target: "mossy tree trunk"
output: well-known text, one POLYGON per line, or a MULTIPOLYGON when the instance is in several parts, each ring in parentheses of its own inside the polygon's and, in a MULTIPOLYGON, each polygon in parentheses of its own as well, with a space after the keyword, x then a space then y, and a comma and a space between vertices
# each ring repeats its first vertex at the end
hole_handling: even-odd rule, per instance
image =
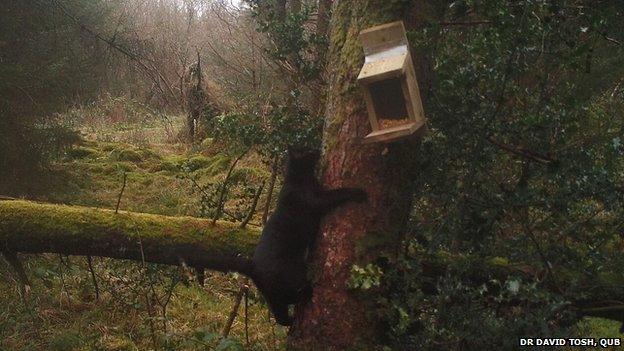
POLYGON ((324 136, 323 183, 326 188, 357 187, 365 189, 369 196, 368 204, 348 205, 336 211, 325 220, 313 260, 315 279, 313 297, 305 306, 298 306, 295 323, 290 332, 289 344, 291 349, 312 350, 339 350, 352 349, 363 350, 375 348, 377 325, 367 305, 368 296, 348 290, 347 285, 353 264, 373 260, 380 251, 396 250, 409 215, 413 193, 411 187, 415 174, 412 166, 418 151, 417 137, 391 144, 362 144, 363 138, 370 130, 366 108, 356 80, 363 61, 363 52, 357 36, 361 30, 376 25, 404 19, 409 30, 419 22, 410 17, 410 1, 363 0, 335 1, 330 25, 329 78, 330 84, 324 136), (375 250, 360 250, 363 242, 377 242, 375 250))

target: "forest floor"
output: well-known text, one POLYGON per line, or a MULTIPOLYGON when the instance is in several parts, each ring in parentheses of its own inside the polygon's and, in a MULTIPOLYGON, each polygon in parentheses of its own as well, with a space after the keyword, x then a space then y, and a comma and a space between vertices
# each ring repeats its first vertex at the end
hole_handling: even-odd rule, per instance
MULTIPOLYGON (((74 350, 282 350, 286 329, 276 325, 253 285, 248 298, 247 319, 243 300, 228 339, 222 339, 222 334, 244 277, 233 274, 208 273, 204 287, 198 284, 190 270, 93 257, 93 266, 99 291, 98 299, 85 257, 62 257, 58 255, 22 255, 22 259, 32 284, 31 291, 23 296, 7 263, 0 259, 0 351, 37 350, 65 351, 74 350)), ((109 208, 115 209, 125 177, 126 183, 119 206, 123 210, 170 215, 211 216, 209 201, 216 196, 232 160, 227 151, 213 146, 209 140, 193 148, 177 141, 184 120, 182 116, 129 118, 119 118, 118 113, 115 118, 81 121, 73 126, 81 131, 83 141, 61 156, 41 178, 31 180, 39 201, 109 208)), ((254 155, 249 155, 240 162, 230 179, 230 199, 226 203, 226 209, 232 217, 242 218, 249 210, 249 195, 270 175, 254 155)), ((250 225, 259 225, 265 198, 264 193, 250 225)))

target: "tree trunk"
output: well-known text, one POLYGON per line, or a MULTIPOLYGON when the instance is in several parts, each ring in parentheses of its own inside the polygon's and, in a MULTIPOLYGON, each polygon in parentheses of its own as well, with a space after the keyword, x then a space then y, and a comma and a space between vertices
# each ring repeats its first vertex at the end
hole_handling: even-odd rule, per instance
POLYGON ((321 36, 323 37, 327 35, 328 28, 329 22, 329 14, 331 6, 331 0, 319 0, 318 4, 317 31, 317 35, 321 36))
POLYGON ((414 175, 411 168, 418 149, 417 137, 391 144, 363 144, 362 139, 370 130, 366 109, 356 81, 363 59, 362 49, 358 39, 359 32, 367 27, 402 19, 406 12, 405 2, 390 2, 383 0, 353 1, 336 1, 333 8, 330 32, 329 73, 330 84, 324 136, 323 183, 326 188, 357 187, 365 189, 369 196, 368 204, 345 206, 327 217, 322 228, 313 262, 315 277, 313 296, 310 302, 297 308, 296 321, 290 332, 289 349, 316 350, 375 349, 377 324, 365 301, 370 299, 361 292, 355 293, 347 288, 352 266, 359 262, 370 262, 383 249, 394 253, 400 242, 400 234, 408 219, 413 193, 411 186, 414 175), (382 244, 377 246, 374 251, 356 253, 357 242, 368 236, 382 244))
POLYGON ((300 12, 301 11, 301 7, 302 5, 301 0, 291 0, 290 3, 290 10, 291 12, 296 14, 300 12))

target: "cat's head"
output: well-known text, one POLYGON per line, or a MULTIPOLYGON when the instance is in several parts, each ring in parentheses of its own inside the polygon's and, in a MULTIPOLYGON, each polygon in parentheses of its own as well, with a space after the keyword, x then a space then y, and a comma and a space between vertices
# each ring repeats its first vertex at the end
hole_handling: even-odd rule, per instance
POLYGON ((288 148, 288 170, 296 170, 302 172, 307 171, 311 171, 313 172, 319 160, 321 155, 319 151, 315 150, 305 149, 293 147, 288 148))

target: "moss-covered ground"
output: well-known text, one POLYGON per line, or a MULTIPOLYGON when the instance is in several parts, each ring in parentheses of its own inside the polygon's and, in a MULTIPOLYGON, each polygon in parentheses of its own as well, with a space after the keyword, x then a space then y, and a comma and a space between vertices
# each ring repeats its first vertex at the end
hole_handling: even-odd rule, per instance
MULTIPOLYGON (((23 292, 7 262, 0 258, 0 351, 38 350, 64 351, 75 350, 278 350, 283 348, 286 329, 275 325, 253 285, 248 300, 247 319, 243 302, 228 339, 222 339, 221 334, 235 301, 243 277, 230 274, 208 273, 204 287, 197 284, 193 270, 100 258, 92 258, 99 290, 98 300, 86 259, 78 256, 64 257, 49 255, 21 255, 32 286, 28 293, 23 292)), ((46 173, 31 180, 34 200, 115 209, 125 174, 126 184, 119 207, 123 210, 169 215, 207 216, 202 207, 202 193, 193 182, 209 190, 209 184, 222 181, 233 157, 216 143, 207 142, 193 147, 176 141, 183 117, 171 117, 165 122, 152 118, 114 121, 96 124, 78 124, 84 140, 52 164, 46 173)), ((248 155, 238 166, 232 181, 237 187, 255 187, 270 175, 255 155, 248 155)), ((244 213, 247 209, 233 193, 225 206, 229 213, 244 213)), ((257 212, 251 223, 259 225, 265 194, 263 194, 257 212)))

